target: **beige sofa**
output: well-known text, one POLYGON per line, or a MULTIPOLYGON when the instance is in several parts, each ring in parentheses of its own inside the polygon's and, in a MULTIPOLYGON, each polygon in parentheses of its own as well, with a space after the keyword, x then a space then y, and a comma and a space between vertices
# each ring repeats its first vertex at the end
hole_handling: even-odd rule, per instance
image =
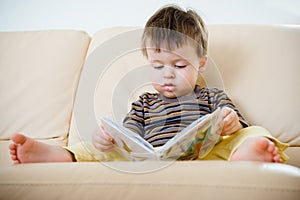
POLYGON ((272 134, 283 142, 287 142, 291 145, 285 152, 291 157, 287 164, 250 162, 202 161, 151 162, 102 162, 60 163, 40 163, 17 165, 12 164, 9 157, 8 147, 12 133, 20 132, 46 143, 67 146, 90 139, 92 130, 99 116, 110 115, 118 122, 127 111, 130 102, 144 89, 151 90, 145 74, 137 76, 139 69, 146 69, 147 63, 139 52, 139 37, 142 30, 138 27, 117 27, 101 30, 91 37, 83 31, 63 30, 0 33, 0 199, 162 199, 187 199, 191 198, 218 199, 300 199, 300 193, 300 81, 299 77, 300 71, 300 26, 256 25, 209 25, 210 40, 209 45, 210 62, 201 84, 211 86, 223 87, 250 123, 266 127, 272 134), (144 87, 138 87, 139 82, 144 87))

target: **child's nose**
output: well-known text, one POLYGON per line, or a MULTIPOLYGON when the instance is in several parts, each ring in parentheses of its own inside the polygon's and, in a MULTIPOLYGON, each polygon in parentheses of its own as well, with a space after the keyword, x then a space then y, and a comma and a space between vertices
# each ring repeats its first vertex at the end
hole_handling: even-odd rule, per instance
POLYGON ((174 67, 170 66, 165 66, 164 69, 164 78, 175 78, 174 67))

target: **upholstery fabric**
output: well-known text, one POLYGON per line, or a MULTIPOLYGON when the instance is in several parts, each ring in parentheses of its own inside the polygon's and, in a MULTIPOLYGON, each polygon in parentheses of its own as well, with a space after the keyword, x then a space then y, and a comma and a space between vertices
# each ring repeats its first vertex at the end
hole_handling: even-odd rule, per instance
POLYGON ((69 130, 69 124, 73 106, 78 79, 80 74, 90 40, 90 36, 82 31, 52 31, 47 31, 7 32, 0 33, 0 117, 0 139, 5 140, 10 139, 11 135, 16 132, 21 132, 35 138, 41 139, 50 138, 59 138, 66 141, 69 130))

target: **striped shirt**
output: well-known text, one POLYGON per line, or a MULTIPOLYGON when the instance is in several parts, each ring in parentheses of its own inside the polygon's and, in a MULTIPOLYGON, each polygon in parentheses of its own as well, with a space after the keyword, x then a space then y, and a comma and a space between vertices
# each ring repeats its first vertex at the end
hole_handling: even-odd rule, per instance
POLYGON ((145 93, 139 97, 138 101, 132 103, 131 111, 124 117, 123 126, 139 134, 147 141, 155 147, 158 147, 163 145, 178 133, 197 119, 205 115, 214 111, 219 107, 227 106, 233 109, 237 112, 242 126, 247 128, 248 124, 244 119, 225 92, 216 88, 208 89, 210 88, 201 88, 196 85, 193 95, 170 99, 158 93, 145 93))

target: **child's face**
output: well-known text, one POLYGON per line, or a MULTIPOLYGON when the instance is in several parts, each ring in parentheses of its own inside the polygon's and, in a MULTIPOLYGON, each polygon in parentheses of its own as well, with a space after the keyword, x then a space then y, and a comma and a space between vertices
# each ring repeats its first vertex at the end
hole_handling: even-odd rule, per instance
POLYGON ((195 51, 195 49, 188 45, 184 45, 172 51, 170 51, 161 49, 160 53, 156 51, 151 47, 147 49, 148 59, 152 67, 152 79, 154 88, 161 94, 169 98, 174 98, 182 96, 189 95, 193 94, 195 86, 197 81, 199 69, 202 73, 207 59, 206 55, 205 57, 199 58, 195 51))

